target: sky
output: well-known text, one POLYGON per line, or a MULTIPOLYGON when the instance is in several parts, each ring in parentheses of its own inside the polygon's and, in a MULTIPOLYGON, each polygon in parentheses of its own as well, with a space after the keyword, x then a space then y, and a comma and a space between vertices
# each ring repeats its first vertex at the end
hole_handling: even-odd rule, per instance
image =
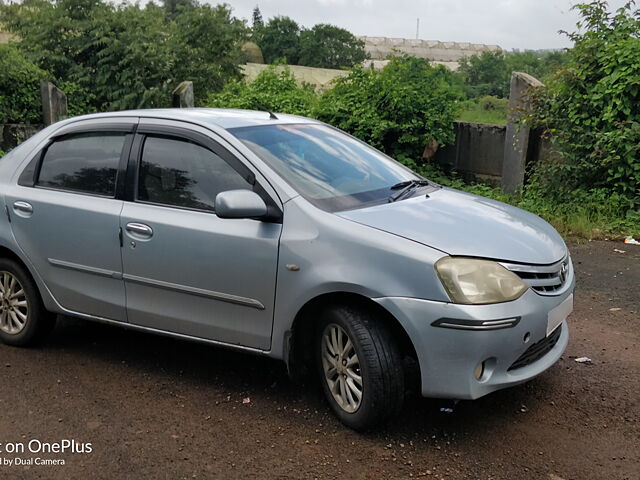
MULTIPOLYGON (((564 36, 557 33, 561 30, 574 31, 578 13, 571 10, 571 4, 580 3, 575 0, 225 0, 232 7, 236 17, 247 19, 250 26, 253 8, 258 5, 265 20, 277 15, 289 16, 308 29, 318 23, 329 23, 346 29, 357 35, 409 38, 416 38, 417 19, 419 19, 419 39, 479 43, 497 45, 506 50, 517 49, 557 49, 571 46, 571 42, 564 36)), ((621 7, 627 0, 609 0, 612 10, 621 7)))

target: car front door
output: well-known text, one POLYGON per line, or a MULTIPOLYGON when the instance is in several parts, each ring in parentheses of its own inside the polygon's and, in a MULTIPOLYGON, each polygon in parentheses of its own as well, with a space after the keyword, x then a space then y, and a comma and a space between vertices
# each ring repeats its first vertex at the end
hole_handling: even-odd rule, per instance
POLYGON ((125 202, 120 221, 125 236, 122 253, 128 318, 132 324, 165 331, 264 350, 270 349, 278 251, 281 223, 252 219, 223 219, 215 215, 214 201, 217 194, 223 191, 241 189, 261 190, 256 174, 202 130, 193 126, 188 129, 172 126, 145 125, 142 119, 129 162, 128 176, 131 201, 125 202))
POLYGON ((122 278, 121 248, 119 238, 119 218, 124 202, 116 196, 118 183, 123 185, 124 173, 137 118, 120 118, 113 120, 103 119, 99 122, 86 122, 63 130, 36 154, 6 193, 6 203, 13 233, 19 245, 37 270, 60 305, 70 311, 120 321, 126 321, 124 284, 122 278))

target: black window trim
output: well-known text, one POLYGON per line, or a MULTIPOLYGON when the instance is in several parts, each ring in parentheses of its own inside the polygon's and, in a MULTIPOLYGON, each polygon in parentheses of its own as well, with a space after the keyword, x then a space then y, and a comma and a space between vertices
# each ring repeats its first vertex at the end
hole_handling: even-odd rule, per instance
POLYGON ((147 136, 167 138, 179 141, 189 141, 212 152, 223 160, 234 170, 245 179, 252 188, 267 204, 268 214, 259 220, 275 223, 282 223, 282 210, 257 180, 255 175, 240 159, 219 143, 207 135, 186 128, 164 125, 138 125, 133 141, 126 170, 126 182, 124 188, 124 200, 147 205, 198 212, 215 215, 215 210, 203 209, 138 200, 138 190, 139 171, 142 160, 143 148, 147 136))
POLYGON ((77 124, 72 124, 55 133, 50 137, 52 141, 58 140, 63 137, 71 135, 75 135, 85 133, 121 133, 119 132, 131 133, 135 132, 138 123, 128 122, 110 122, 85 124, 81 122, 77 124))

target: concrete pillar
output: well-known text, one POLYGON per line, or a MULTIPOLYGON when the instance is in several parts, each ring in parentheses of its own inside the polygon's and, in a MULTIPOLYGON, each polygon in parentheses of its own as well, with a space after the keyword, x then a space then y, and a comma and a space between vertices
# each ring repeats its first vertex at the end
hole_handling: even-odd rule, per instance
POLYGON ((193 82, 189 81, 182 81, 178 86, 173 92, 172 106, 175 108, 194 108, 194 99, 193 82))
POLYGON ((530 88, 545 86, 540 81, 528 74, 521 72, 512 72, 509 100, 509 116, 505 134, 504 153, 502 168, 502 189, 509 194, 523 187, 524 182, 527 154, 527 149, 529 142, 530 128, 518 123, 523 110, 527 107, 527 92, 530 88))
POLYGON ((58 89, 52 82, 42 81, 41 84, 41 93, 43 113, 43 121, 45 125, 50 125, 66 117, 67 115, 67 101, 66 96, 62 90, 58 89))

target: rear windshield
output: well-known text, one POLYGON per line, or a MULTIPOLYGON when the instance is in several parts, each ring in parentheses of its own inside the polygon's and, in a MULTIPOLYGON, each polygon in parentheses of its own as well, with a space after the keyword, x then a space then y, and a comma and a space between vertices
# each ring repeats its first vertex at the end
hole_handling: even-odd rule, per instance
POLYGON ((313 124, 280 124, 235 128, 229 130, 304 197, 318 207, 328 211, 348 210, 386 202, 391 193, 390 187, 401 182, 419 178, 415 173, 375 149, 356 139, 328 126, 313 124))

